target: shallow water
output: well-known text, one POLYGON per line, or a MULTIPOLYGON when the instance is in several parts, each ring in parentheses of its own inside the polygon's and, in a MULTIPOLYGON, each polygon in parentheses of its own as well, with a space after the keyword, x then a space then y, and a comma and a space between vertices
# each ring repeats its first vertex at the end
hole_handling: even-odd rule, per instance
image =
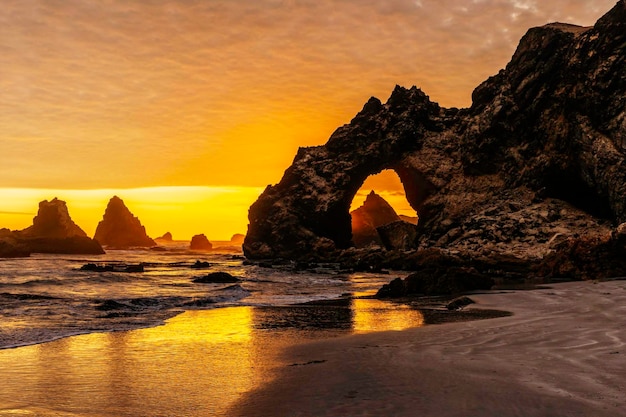
POLYGON ((196 309, 208 309, 232 306, 276 306, 337 297, 346 294, 372 292, 390 279, 390 275, 340 273, 333 265, 310 271, 299 271, 289 264, 274 268, 265 268, 253 265, 244 265, 243 258, 231 253, 201 253, 182 250, 169 250, 164 252, 144 251, 111 251, 101 256, 37 255, 24 259, 0 259, 0 348, 26 345, 55 339, 65 336, 101 331, 125 330, 162 324, 164 320, 184 311, 196 309), (144 272, 102 272, 86 271, 79 269, 86 263, 114 265, 144 265, 144 272), (192 279, 216 271, 228 272, 242 280, 236 284, 210 284, 194 283, 192 279), (197 260, 211 263, 211 268, 197 269, 192 267, 197 260))
POLYGON ((293 365, 281 361, 281 352, 287 347, 317 339, 387 329, 400 329, 422 325, 422 317, 418 310, 373 300, 355 300, 345 305, 274 307, 231 307, 200 311, 189 311, 168 320, 164 326, 122 332, 98 333, 71 337, 52 342, 0 351, 0 416, 226 416, 226 410, 245 393, 269 381, 278 368, 293 365))
POLYGON ((345 295, 369 294, 398 274, 344 274, 334 265, 323 265, 315 270, 299 271, 290 264, 269 268, 245 264, 239 255, 215 252, 205 254, 180 250, 170 250, 165 252, 137 251, 113 251, 101 256, 35 255, 28 259, 0 259, 0 349, 0 379, 0 416, 225 416, 226 411, 240 396, 271 379, 277 368, 291 365, 281 362, 280 353, 286 347, 316 339, 382 330, 397 330, 423 325, 423 315, 409 306, 364 299, 345 299, 341 302, 319 303, 345 295), (102 264, 144 264, 145 272, 97 272, 80 270, 81 265, 92 262, 102 264), (242 280, 236 284, 202 284, 193 282, 193 278, 215 271, 226 271, 242 280), (191 266, 198 260, 212 264, 209 269, 195 269, 191 266), (293 305, 312 301, 316 304, 293 305))

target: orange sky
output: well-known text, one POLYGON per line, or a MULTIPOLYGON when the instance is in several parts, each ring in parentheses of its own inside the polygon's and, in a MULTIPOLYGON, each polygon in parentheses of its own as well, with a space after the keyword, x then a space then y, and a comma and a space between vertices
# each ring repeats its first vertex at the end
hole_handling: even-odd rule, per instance
MULTIPOLYGON (((151 0, 130 2, 123 0, 3 0, 0 18, 0 227, 26 228, 38 206, 33 194, 62 198, 65 192, 72 217, 84 219, 80 224, 89 234, 105 210, 87 217, 79 201, 101 202, 101 193, 81 190, 104 190, 133 199, 138 195, 137 206, 150 206, 142 221, 152 237, 168 231, 188 239, 194 226, 212 239, 224 239, 236 232, 245 232, 247 208, 229 211, 235 220, 225 222, 216 206, 231 204, 233 193, 239 193, 241 207, 268 184, 278 182, 299 146, 323 144, 335 128, 349 121, 371 95, 386 100, 395 84, 420 87, 443 106, 469 106, 472 88, 507 64, 519 39, 529 27, 559 21, 590 25, 613 6, 616 0, 535 1, 529 0, 282 0, 151 0), (157 206, 187 203, 186 213, 195 224, 184 228, 178 216, 157 206), (228 198, 215 197, 228 188, 228 198), (150 187, 185 187, 178 190, 150 187)), ((397 192, 397 185, 387 186, 397 192)))

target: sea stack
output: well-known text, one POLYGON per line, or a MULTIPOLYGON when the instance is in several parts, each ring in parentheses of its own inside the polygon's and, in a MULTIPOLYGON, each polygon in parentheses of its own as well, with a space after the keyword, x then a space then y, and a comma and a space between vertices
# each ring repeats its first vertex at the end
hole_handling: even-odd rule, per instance
POLYGON ((33 220, 33 225, 23 230, 14 232, 15 240, 27 248, 30 252, 45 253, 90 254, 100 254, 105 253, 98 242, 89 238, 86 234, 71 218, 65 201, 55 198, 50 201, 45 200, 39 203, 38 213, 33 220))
POLYGON ((119 197, 113 196, 109 202, 104 213, 103 220, 99 222, 94 237, 101 244, 112 248, 125 249, 135 247, 149 247, 156 246, 154 240, 147 236, 146 232, 139 219, 132 214, 119 197))
POLYGON ((87 235, 71 218, 65 201, 55 198, 50 201, 45 200, 40 202, 38 213, 33 220, 33 225, 21 231, 22 235, 30 237, 63 238, 76 236, 83 237, 87 237, 87 235))
POLYGON ((362 206, 351 212, 352 224, 353 241, 356 247, 365 247, 371 245, 383 245, 376 228, 401 220, 392 206, 383 198, 372 190, 366 198, 362 206))
POLYGON ((212 245, 208 239, 204 234, 200 234, 198 235, 194 235, 191 240, 190 245, 190 249, 193 250, 198 250, 207 251, 212 249, 212 245))

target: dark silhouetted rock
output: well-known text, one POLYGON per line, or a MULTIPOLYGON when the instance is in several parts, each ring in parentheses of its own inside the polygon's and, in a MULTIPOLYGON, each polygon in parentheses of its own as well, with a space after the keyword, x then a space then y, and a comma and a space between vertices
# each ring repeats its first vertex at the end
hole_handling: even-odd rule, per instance
POLYGON ((206 276, 194 278, 192 282, 199 283, 232 283, 239 282, 239 279, 225 272, 214 272, 206 275, 206 276))
POLYGON ((464 296, 453 299, 445 307, 449 310, 459 310, 467 306, 476 303, 471 298, 464 296))
POLYGON ((115 196, 109 202, 104 213, 103 220, 98 223, 94 237, 102 245, 113 248, 124 249, 136 247, 151 247, 157 244, 147 235, 144 226, 142 226, 138 218, 132 214, 119 197, 115 196))
POLYGON ((98 242, 88 237, 84 231, 72 221, 65 201, 55 198, 50 201, 45 200, 39 203, 38 213, 33 220, 33 225, 20 231, 12 232, 12 237, 17 245, 32 253, 77 254, 104 254, 103 250, 98 242))
POLYGON ((362 206, 351 212, 352 238, 355 246, 359 248, 371 245, 383 245, 377 230, 378 227, 400 220, 399 216, 387 201, 373 191, 371 191, 366 198, 362 206))
POLYGON ((142 272, 146 271, 144 265, 140 263, 135 265, 131 264, 103 264, 88 263, 79 268, 83 271, 100 272, 124 272, 129 273, 142 272))
POLYGON ((44 200, 39 203, 38 213, 33 220, 33 225, 21 231, 20 234, 24 237, 49 238, 65 238, 77 236, 80 237, 87 237, 86 233, 77 225, 72 221, 65 201, 55 198, 50 201, 44 200))
POLYGON ((15 239, 11 238, 6 238, 0 237, 0 258, 12 258, 29 257, 31 252, 29 248, 23 243, 18 243, 15 239))
POLYGON ((208 239, 204 234, 200 234, 192 237, 190 244, 190 249, 193 250, 207 251, 212 249, 212 245, 208 239))
POLYGON ((158 237, 154 240, 159 240, 167 242, 171 242, 173 241, 173 237, 171 233, 170 232, 166 232, 163 236, 159 237, 158 237))
POLYGON ((418 230, 416 225, 403 221, 398 221, 378 227, 376 230, 385 248, 389 250, 400 250, 405 251, 415 249, 417 248, 417 244, 418 230))
POLYGON ((508 66, 475 88, 470 109, 442 108, 419 89, 396 87, 385 104, 372 97, 350 123, 338 128, 323 146, 300 148, 278 185, 268 186, 249 211, 249 229, 242 249, 248 258, 335 259, 351 249, 350 203, 366 178, 387 168, 396 171, 404 187, 407 200, 419 215, 417 249, 438 248, 461 259, 455 267, 418 271, 408 284, 423 293, 446 293, 489 286, 485 273, 472 259, 510 256, 536 265, 545 257, 546 261, 539 274, 576 276, 586 259, 578 248, 587 247, 590 252, 606 260, 607 251, 619 252, 620 239, 605 240, 616 230, 612 226, 626 221, 626 117, 624 99, 626 92, 626 0, 622 0, 591 28, 556 23, 531 29, 523 36, 508 66), (587 240, 574 244, 583 235, 587 240))
POLYGON ((197 260, 194 264, 191 265, 191 268, 196 269, 205 269, 211 267, 211 265, 209 262, 197 260))

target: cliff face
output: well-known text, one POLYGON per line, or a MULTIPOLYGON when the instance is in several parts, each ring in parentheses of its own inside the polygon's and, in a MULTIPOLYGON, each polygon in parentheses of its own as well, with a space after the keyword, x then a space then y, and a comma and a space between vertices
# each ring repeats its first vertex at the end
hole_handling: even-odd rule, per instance
POLYGON ((94 238, 103 245, 116 248, 147 247, 157 246, 153 239, 147 236, 144 226, 142 226, 138 218, 132 214, 119 197, 115 196, 109 201, 102 220, 97 226, 94 238))
POLYGON ((418 89, 397 87, 385 104, 372 97, 350 123, 336 130, 325 145, 300 149, 279 184, 267 188, 249 210, 249 229, 243 247, 249 258, 330 256, 352 245, 349 205, 366 178, 385 169, 395 169, 403 183, 408 201, 420 216, 416 244, 420 249, 435 247, 464 254, 509 253, 518 256, 540 258, 557 248, 563 241, 585 235, 609 237, 618 223, 626 222, 626 170, 624 149, 626 138, 626 0, 622 0, 593 26, 588 28, 556 23, 528 30, 507 67, 475 88, 470 109, 443 109, 418 89))

